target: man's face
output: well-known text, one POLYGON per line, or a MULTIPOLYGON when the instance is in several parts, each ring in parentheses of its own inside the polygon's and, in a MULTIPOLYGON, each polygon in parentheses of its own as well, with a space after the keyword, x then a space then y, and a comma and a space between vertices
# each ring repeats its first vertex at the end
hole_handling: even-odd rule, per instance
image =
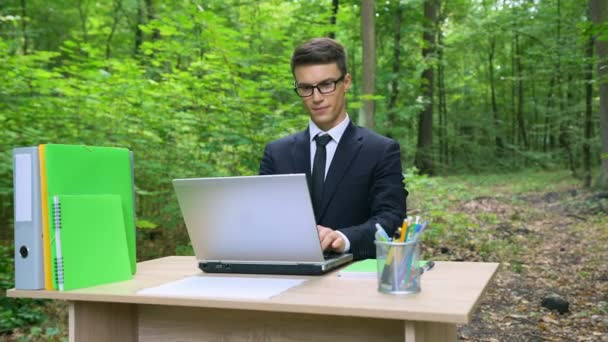
MULTIPOLYGON (((340 123, 346 117, 345 104, 345 93, 349 89, 351 81, 351 76, 347 73, 342 81, 336 83, 335 91, 329 93, 323 94, 316 88, 314 88, 311 96, 302 97, 303 104, 309 112, 312 121, 322 130, 327 131, 340 123)), ((305 65, 295 67, 294 72, 297 86, 300 87, 318 86, 324 89, 334 81, 338 80, 343 76, 340 71, 336 63, 331 64, 305 65)))

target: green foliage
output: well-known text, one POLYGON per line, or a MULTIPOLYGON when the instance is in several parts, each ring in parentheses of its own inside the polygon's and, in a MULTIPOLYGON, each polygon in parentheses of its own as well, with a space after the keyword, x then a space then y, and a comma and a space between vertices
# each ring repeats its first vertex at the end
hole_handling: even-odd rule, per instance
MULTIPOLYGON (((12 180, 10 147, 52 143, 67 143, 129 147, 134 152, 138 223, 140 229, 167 228, 184 230, 170 182, 173 178, 213 176, 247 175, 256 174, 264 145, 269 141, 304 128, 308 117, 297 104, 299 100, 293 93, 288 62, 295 38, 289 34, 297 23, 284 17, 298 8, 281 1, 265 2, 251 6, 233 7, 221 0, 205 3, 206 8, 179 3, 168 5, 151 2, 158 14, 139 26, 145 38, 137 55, 127 54, 124 46, 133 42, 124 39, 124 22, 119 22, 117 41, 110 42, 112 53, 107 55, 106 46, 114 8, 105 4, 89 15, 85 33, 77 24, 56 47, 56 51, 30 51, 27 55, 15 53, 20 47, 16 41, 0 38, 0 82, 5 85, 0 90, 0 118, 3 128, 0 145, 6 147, 0 157, 0 179, 1 213, 11 213, 12 180)), ((125 3, 125 14, 136 14, 131 3, 125 3)), ((8 222, 7 214, 1 214, 0 222, 8 222)), ((66 17, 81 20, 68 10, 66 17)), ((177 246, 183 245, 188 241, 182 237, 177 246)))
MULTIPOLYGON (((6 290, 14 287, 14 279, 13 248, 5 245, 0 245, 0 279, 0 291, 2 292, 0 298, 0 335, 11 331, 16 328, 39 324, 48 318, 44 312, 44 306, 48 301, 43 300, 23 299, 8 298, 5 295, 6 290)), ((33 330, 32 334, 37 335, 42 332, 33 330)))
POLYGON ((152 222, 142 219, 137 219, 136 222, 136 227, 140 229, 153 229, 158 227, 158 225, 152 222))
MULTIPOLYGON (((292 78, 288 63, 293 46, 311 37, 332 33, 347 47, 353 86, 348 95, 350 117, 355 121, 360 103, 361 65, 360 2, 341 0, 335 26, 330 25, 331 4, 325 0, 244 2, 239 0, 192 2, 129 1, 69 4, 27 1, 27 18, 21 18, 21 2, 10 0, 0 8, 0 122, 2 126, 0 164, 0 222, 9 223, 12 191, 10 147, 52 142, 131 147, 136 157, 137 216, 159 227, 183 228, 170 183, 171 178, 255 174, 266 142, 304 128, 308 119, 291 88, 292 78)), ((418 113, 432 100, 420 97, 421 73, 428 66, 445 68, 447 124, 435 120, 436 134, 445 129, 448 158, 442 161, 435 138, 434 153, 438 171, 445 173, 538 167, 564 168, 564 152, 555 143, 560 132, 572 137, 581 136, 580 114, 583 109, 581 71, 587 61, 583 55, 589 24, 584 18, 585 1, 497 4, 460 0, 443 3, 437 24, 443 31, 443 61, 437 57, 422 60, 422 0, 385 2, 376 4, 377 60, 376 129, 400 141, 405 166, 412 165, 416 150, 418 113), (515 120, 513 87, 518 81, 513 65, 513 38, 520 33, 526 100, 523 106, 530 132, 531 147, 523 147, 515 120), (499 112, 495 122, 489 100, 488 55, 491 41, 495 41, 494 72, 499 112), (560 88, 548 86, 556 75, 556 62, 571 79, 559 78, 560 88), (497 155, 494 137, 504 137, 505 151, 497 155), (399 71, 394 72, 395 50, 400 52, 399 71), (562 26, 560 39, 555 38, 557 21, 562 26), (401 34, 400 44, 395 47, 394 36, 401 34), (400 12, 402 25, 395 26, 400 12), (560 17, 554 10, 560 5, 560 17)), ((444 199, 467 194, 460 189, 451 188, 444 199)), ((589 140, 593 153, 600 151, 597 134, 589 140)), ((583 141, 571 138, 571 149, 575 156, 583 141)))

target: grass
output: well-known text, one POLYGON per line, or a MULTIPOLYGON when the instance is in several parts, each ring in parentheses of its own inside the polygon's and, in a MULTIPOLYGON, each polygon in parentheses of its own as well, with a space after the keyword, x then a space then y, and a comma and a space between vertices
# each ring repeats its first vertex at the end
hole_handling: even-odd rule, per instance
MULTIPOLYGON (((497 238, 495 226, 503 221, 508 220, 512 228, 524 227, 531 213, 525 211, 513 212, 509 218, 502 218, 492 211, 484 212, 482 208, 472 214, 462 213, 463 205, 475 199, 490 198, 493 202, 489 205, 511 204, 520 202, 520 195, 537 192, 557 191, 580 186, 580 180, 574 179, 568 171, 526 171, 510 173, 432 177, 416 174, 415 170, 408 170, 406 177, 406 184, 409 192, 408 201, 409 216, 419 215, 431 223, 423 239, 426 246, 433 250, 454 250, 450 246, 473 253, 482 260, 490 260, 508 263, 515 272, 521 272, 520 256, 523 252, 517 240, 517 235, 497 238)), ((424 255, 439 260, 462 259, 453 253, 449 255, 424 255)))
MULTIPOLYGON (((456 177, 456 179, 476 189, 480 195, 490 195, 497 192, 517 194, 540 191, 546 191, 549 186, 554 189, 561 189, 580 185, 581 181, 573 178, 569 171, 553 171, 549 172, 545 171, 528 170, 514 173, 494 174, 470 176, 471 175, 456 177)), ((452 179, 450 177, 445 179, 452 179)))

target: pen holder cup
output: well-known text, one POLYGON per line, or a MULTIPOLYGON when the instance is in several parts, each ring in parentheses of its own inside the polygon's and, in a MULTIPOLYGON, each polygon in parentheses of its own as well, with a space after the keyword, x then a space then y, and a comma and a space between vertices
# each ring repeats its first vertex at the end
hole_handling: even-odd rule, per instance
POLYGON ((420 250, 420 244, 418 240, 407 242, 391 242, 375 241, 376 249, 378 289, 379 292, 391 294, 413 294, 421 291, 421 271, 418 265, 420 250))

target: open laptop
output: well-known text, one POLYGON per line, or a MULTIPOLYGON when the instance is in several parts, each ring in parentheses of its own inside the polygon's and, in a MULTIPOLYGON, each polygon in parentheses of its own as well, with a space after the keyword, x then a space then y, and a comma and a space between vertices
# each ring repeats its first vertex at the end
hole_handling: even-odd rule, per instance
POLYGON ((223 273, 293 274, 304 275, 322 274, 353 259, 352 254, 324 255, 321 247, 305 174, 288 174, 283 175, 174 179, 173 184, 199 266, 204 272, 223 273))

